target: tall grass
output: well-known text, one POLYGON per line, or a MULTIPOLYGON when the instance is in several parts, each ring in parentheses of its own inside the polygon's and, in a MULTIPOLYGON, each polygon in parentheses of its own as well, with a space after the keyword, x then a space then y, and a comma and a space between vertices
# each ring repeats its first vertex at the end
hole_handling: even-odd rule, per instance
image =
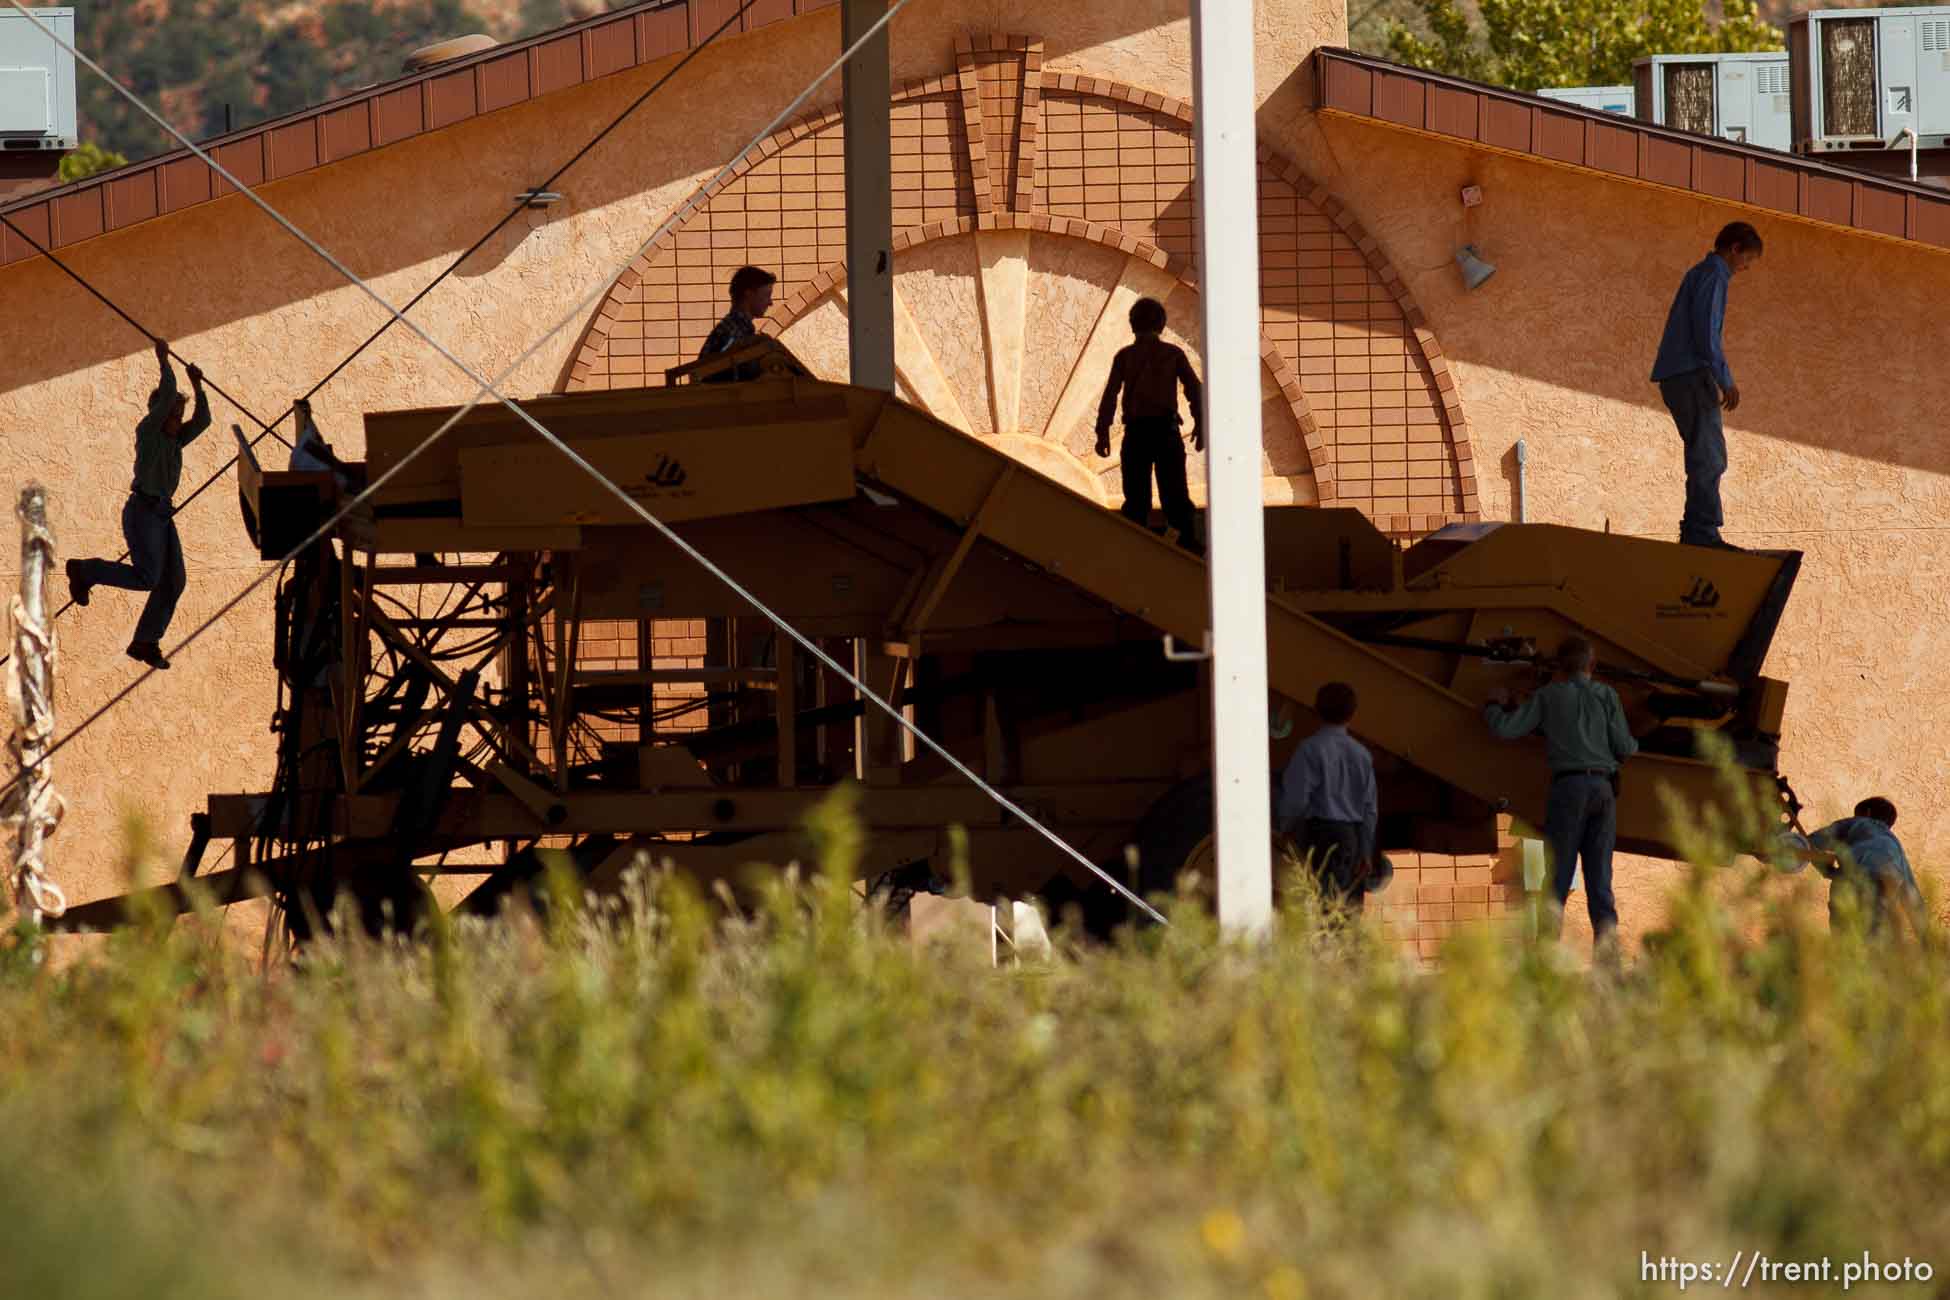
POLYGON ((1758 1249, 1779 1258, 1913 1257, 1950 1269, 1950 956, 1934 945, 1872 945, 1765 903, 1760 927, 1735 925, 1705 869, 1674 899, 1673 919, 1626 972, 1585 974, 1484 926, 1458 935, 1435 972, 1417 971, 1374 935, 1323 928, 1301 903, 1264 947, 1225 944, 1198 907, 1177 907, 1171 927, 1004 972, 950 953, 922 956, 860 911, 849 884, 856 837, 829 824, 822 874, 778 881, 734 919, 672 878, 638 877, 620 902, 592 909, 559 892, 544 921, 438 925, 416 943, 337 942, 270 976, 183 928, 128 930, 91 958, 57 972, 21 942, 0 955, 1 1296, 449 1295, 1559 1297, 1638 1292, 1642 1251, 1705 1260, 1758 1249))

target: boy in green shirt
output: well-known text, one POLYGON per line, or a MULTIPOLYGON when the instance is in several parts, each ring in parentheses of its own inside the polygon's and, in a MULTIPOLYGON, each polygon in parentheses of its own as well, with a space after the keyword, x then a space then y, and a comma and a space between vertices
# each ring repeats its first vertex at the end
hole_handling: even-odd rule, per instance
POLYGON ((1616 933, 1617 916, 1612 887, 1612 860, 1616 837, 1616 776, 1621 762, 1638 750, 1615 690, 1593 680, 1595 649, 1589 640, 1575 635, 1563 641, 1558 653, 1559 678, 1513 707, 1509 692, 1499 687, 1485 708, 1485 718, 1494 735, 1513 740, 1540 730, 1544 733, 1551 778, 1547 801, 1545 831, 1553 868, 1553 890, 1560 918, 1582 858, 1588 908, 1596 940, 1602 942, 1616 933))

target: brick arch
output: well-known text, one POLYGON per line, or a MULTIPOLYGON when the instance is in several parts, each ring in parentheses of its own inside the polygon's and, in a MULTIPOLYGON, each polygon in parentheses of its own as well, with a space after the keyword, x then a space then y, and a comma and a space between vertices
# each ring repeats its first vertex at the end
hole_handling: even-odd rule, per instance
MULTIPOLYGON (((1082 229, 1066 228, 1075 224, 1040 216, 1003 213, 990 218, 961 218, 904 232, 894 238, 895 253, 941 239, 972 235, 980 231, 1018 230, 1080 239, 1104 246, 1168 270, 1170 258, 1163 249, 1092 223, 1081 223, 1082 229)), ((1261 357, 1299 428, 1308 470, 1323 503, 1332 499, 1332 472, 1312 409, 1296 374, 1274 344, 1262 334, 1261 357)), ((780 336, 806 315, 823 298, 846 283, 846 263, 842 260, 832 263, 793 292, 762 325, 764 333, 780 336)), ((1176 272, 1177 285, 1198 292, 1197 280, 1187 268, 1176 272)))
MULTIPOLYGON (((651 356, 646 343, 656 337, 633 327, 644 320, 640 312, 633 321, 631 309, 666 288, 655 280, 660 269, 685 270, 671 265, 691 251, 683 246, 701 220, 706 223, 704 247, 708 249, 713 203, 747 183, 773 160, 843 122, 843 109, 837 103, 800 114, 741 156, 723 178, 708 185, 679 220, 655 239, 620 277, 590 319, 558 385, 560 392, 617 385, 601 382, 618 371, 603 369, 620 341, 626 357, 634 339, 647 341, 636 346, 635 356, 651 356)), ((953 169, 952 200, 942 205, 942 218, 958 217, 964 207, 973 211, 975 183, 964 119, 959 111, 946 117, 946 129, 938 133, 958 145, 953 169)), ((956 75, 903 81, 891 97, 896 111, 938 100, 946 104, 960 93, 960 83, 956 75)), ((844 252, 844 220, 831 227, 838 233, 831 241, 817 237, 811 246, 836 252, 817 257, 801 283, 844 252)), ((711 326, 707 323, 675 337, 681 341, 668 354, 673 361, 687 349, 693 355, 711 326)), ((661 367, 623 366, 621 375, 642 375, 642 382, 661 384, 661 367)), ((709 311, 722 312, 720 277, 709 284, 709 311)), ((796 282, 782 274, 782 286, 796 282)), ((682 281, 672 277, 668 283, 681 287, 682 281)), ((818 175, 815 153, 813 177, 818 175)))
MULTIPOLYGON (((1399 309, 1408 335, 1440 398, 1440 412, 1455 466, 1461 519, 1475 520, 1479 499, 1466 417, 1455 381, 1429 322, 1406 283, 1373 236, 1339 198, 1262 140, 1258 147, 1262 192, 1269 172, 1287 184, 1331 222, 1363 260, 1399 309)), ((1194 120, 1188 104, 1128 84, 1073 74, 1060 74, 1049 78, 1046 89, 1117 102, 1137 111, 1156 113, 1177 121, 1189 131, 1194 120)), ((1173 254, 1170 270, 1190 266, 1189 248, 1173 254)), ((1261 253, 1263 268, 1268 250, 1263 228, 1261 253)), ((1411 531, 1397 522, 1392 531, 1411 531)), ((1262 320, 1262 338, 1267 336, 1266 321, 1262 320)), ((1290 364, 1285 373, 1296 375, 1290 364)))
MULTIPOLYGON (((1321 501, 1362 504, 1389 533, 1412 534, 1477 515, 1478 495, 1466 418, 1453 375, 1421 309, 1375 239, 1340 200, 1265 143, 1260 145, 1263 358, 1298 421, 1321 501), (1434 454, 1444 462, 1434 491, 1412 492, 1434 454), (1377 467, 1394 466, 1384 496, 1377 467)), ((1027 229, 1089 240, 1145 258, 1196 290, 1188 199, 1160 200, 1174 183, 1189 187, 1190 106, 1123 83, 1077 75, 1041 73, 1039 43, 1022 38, 982 37, 960 41, 955 75, 907 81, 895 92, 897 208, 909 197, 896 250, 977 230, 1027 229), (1069 186, 1086 168, 1065 166, 1068 142, 1099 143, 1108 109, 1110 146, 1134 139, 1143 167, 1151 167, 1153 138, 1185 164, 1154 169, 1153 200, 1103 213, 1085 185, 1069 186), (985 70, 1015 60, 1003 91, 1018 96, 1006 121, 989 111, 997 89, 985 70)), ((732 245, 781 268, 788 324, 843 279, 843 211, 834 206, 801 209, 798 227, 760 225, 758 180, 812 191, 839 169, 837 104, 799 117, 754 149, 627 272, 591 321, 562 381, 566 389, 660 382, 662 367, 692 354, 720 308, 712 252, 732 245), (669 319, 648 319, 646 300, 669 319), (684 297, 702 286, 701 302, 684 297)))

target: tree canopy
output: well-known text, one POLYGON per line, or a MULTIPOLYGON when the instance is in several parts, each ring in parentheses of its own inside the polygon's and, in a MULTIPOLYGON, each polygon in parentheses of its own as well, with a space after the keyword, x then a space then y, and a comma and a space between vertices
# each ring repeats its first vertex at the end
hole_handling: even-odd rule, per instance
POLYGON ((1426 35, 1398 22, 1389 27, 1388 52, 1398 60, 1435 71, 1527 91, 1557 86, 1625 84, 1631 81, 1633 60, 1650 55, 1773 50, 1782 48, 1782 33, 1760 17, 1754 0, 1724 0, 1722 20, 1712 23, 1699 0, 1475 0, 1474 12, 1458 0, 1412 0, 1427 30, 1426 35))

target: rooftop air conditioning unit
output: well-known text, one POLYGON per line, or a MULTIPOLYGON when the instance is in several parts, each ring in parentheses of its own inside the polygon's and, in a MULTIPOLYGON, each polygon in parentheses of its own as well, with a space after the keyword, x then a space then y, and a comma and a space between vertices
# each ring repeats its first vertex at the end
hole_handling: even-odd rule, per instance
POLYGON ((1904 128, 1915 131, 1920 149, 1950 145, 1950 6, 1814 11, 1793 18, 1789 25, 1789 46, 1793 67, 1793 141, 1798 152, 1907 148, 1904 128))
POLYGON ((1674 128, 1785 151, 1792 147, 1789 56, 1785 52, 1657 55, 1634 61, 1637 114, 1639 119, 1674 128))
POLYGON ((1616 86, 1597 86, 1563 87, 1538 90, 1540 96, 1581 107, 1630 117, 1635 115, 1635 94, 1632 85, 1616 86))
MULTIPOLYGON (((76 70, 73 56, 27 17, 12 9, 0 9, 0 151, 70 151, 78 147, 76 100, 76 70)), ((72 47, 75 36, 73 8, 35 8, 33 15, 72 47)))

